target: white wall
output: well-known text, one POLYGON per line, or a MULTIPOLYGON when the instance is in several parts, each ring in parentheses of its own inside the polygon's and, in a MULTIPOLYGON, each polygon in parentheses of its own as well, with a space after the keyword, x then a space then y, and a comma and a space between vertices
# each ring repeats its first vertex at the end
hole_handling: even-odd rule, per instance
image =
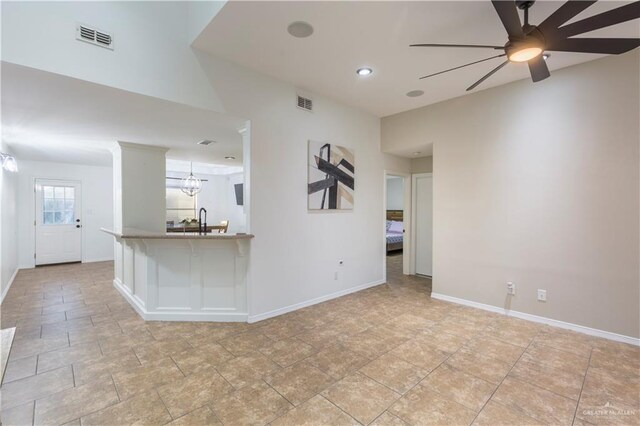
POLYGON ((624 55, 610 57, 553 72, 549 79, 535 84, 525 80, 383 119, 384 147, 404 143, 409 146, 419 140, 434 140, 434 271, 433 292, 634 337, 640 336, 640 243, 639 208, 640 174, 639 95, 640 55, 637 50, 624 55), (516 282, 516 296, 510 299, 506 295, 506 281, 516 282), (535 300, 538 288, 547 290, 548 301, 544 303, 535 300))
POLYGON ((72 76, 136 92, 228 113, 251 120, 250 169, 245 172, 250 177, 250 231, 257 236, 251 242, 251 261, 249 273, 249 310, 254 319, 280 312, 285 308, 341 292, 345 292, 382 282, 384 246, 380 233, 384 219, 383 190, 385 169, 403 172, 410 172, 410 161, 383 154, 380 150, 380 119, 319 96, 314 96, 314 113, 308 113, 295 107, 296 87, 188 48, 187 20, 181 23, 184 34, 180 34, 176 23, 187 16, 186 4, 164 3, 85 3, 3 4, 3 60, 72 76), (307 143, 308 139, 329 141, 355 149, 356 174, 355 207, 351 212, 313 213, 307 211, 307 143), (135 56, 105 54, 74 40, 69 40, 69 23, 77 21, 100 24, 106 30, 116 27, 116 35, 123 34, 126 51, 135 56), (31 34, 15 22, 27 22, 35 26, 42 25, 51 43, 41 43, 41 33, 31 34), (170 29, 157 40, 158 29, 166 30, 165 23, 170 29), (194 67, 193 52, 200 65, 194 67), (339 271, 339 280, 334 280, 334 271, 339 271), (338 260, 345 260, 339 269, 338 260))
POLYGON ((387 210, 404 210, 404 196, 403 179, 395 177, 387 177, 387 210))
POLYGON ((217 2, 205 2, 201 5, 192 5, 190 10, 187 2, 108 1, 86 2, 79 1, 65 2, 34 1, 30 2, 2 2, 2 60, 143 94, 200 107, 220 110, 220 105, 213 89, 208 83, 190 47, 190 28, 194 28, 213 18, 221 4, 217 2), (76 40, 75 31, 76 23, 80 23, 113 33, 114 49, 110 50, 76 40), (29 26, 34 31, 24 31, 25 25, 29 26))
POLYGON ((112 260, 114 252, 113 245, 113 237, 100 231, 101 227, 113 229, 113 173, 111 167, 87 166, 71 164, 44 162, 19 161, 18 186, 18 210, 20 214, 17 221, 19 237, 19 268, 30 268, 34 267, 35 236, 33 223, 35 215, 34 182, 35 178, 70 180, 77 180, 82 182, 82 262, 112 260))
POLYGON ((433 173, 433 156, 423 157, 415 158, 411 159, 411 172, 416 174, 419 173, 433 173))
MULTIPOLYGON (((18 216, 17 211, 17 199, 18 175, 4 170, 0 167, 0 278, 0 291, 1 299, 3 299, 16 272, 18 267, 18 247, 17 220, 18 216)), ((10 150, 4 143, 0 143, 0 151, 6 153, 11 154, 10 150)), ((18 165, 19 169, 23 167, 23 163, 18 160, 18 165)))
POLYGON ((201 53, 201 61, 227 111, 251 119, 250 188, 251 230, 256 236, 252 243, 250 274, 250 314, 259 317, 287 307, 330 295, 382 282, 384 245, 380 233, 384 223, 383 209, 384 169, 409 173, 411 161, 380 153, 380 119, 319 96, 314 96, 314 113, 295 108, 296 88, 290 85, 201 53), (307 145, 309 139, 331 142, 354 149, 356 174, 355 205, 351 212, 314 213, 307 210, 307 145), (344 260, 344 266, 338 267, 339 260, 344 260), (339 278, 334 280, 336 270, 339 278))

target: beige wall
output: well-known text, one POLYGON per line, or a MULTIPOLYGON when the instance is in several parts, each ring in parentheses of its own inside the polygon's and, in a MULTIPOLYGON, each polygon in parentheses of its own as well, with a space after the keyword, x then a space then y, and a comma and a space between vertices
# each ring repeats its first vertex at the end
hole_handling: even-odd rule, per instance
POLYGON ((424 157, 416 158, 411 159, 411 173, 429 173, 433 172, 433 156, 424 157))
POLYGON ((434 167, 437 171, 434 181, 434 273, 433 292, 634 337, 640 336, 640 252, 640 218, 639 53, 635 51, 552 72, 551 78, 536 84, 524 80, 383 119, 383 146, 426 140, 434 141, 434 167), (510 299, 506 295, 506 281, 516 282, 516 296, 510 299), (536 300, 536 289, 547 289, 548 302, 544 303, 536 300), (393 128, 403 133, 395 138, 393 128))

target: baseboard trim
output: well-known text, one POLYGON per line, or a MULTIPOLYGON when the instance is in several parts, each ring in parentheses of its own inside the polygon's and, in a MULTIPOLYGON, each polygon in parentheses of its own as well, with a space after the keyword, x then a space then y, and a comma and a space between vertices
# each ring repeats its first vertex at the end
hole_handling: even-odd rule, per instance
POLYGON ((7 294, 17 275, 20 269, 16 268, 14 272, 10 278, 7 286, 0 296, 0 304, 4 301, 5 297, 7 294))
POLYGON ((212 312, 187 312, 183 311, 169 312, 148 312, 143 303, 138 297, 133 294, 116 278, 113 281, 114 286, 119 292, 145 321, 173 321, 194 322, 199 321, 232 322, 247 322, 248 316, 246 313, 212 312))
POLYGON ((432 293, 430 297, 440 300, 467 306, 508 316, 512 316, 518 318, 534 322, 548 325, 606 339, 629 344, 636 346, 640 346, 640 339, 615 333, 579 325, 549 318, 507 309, 442 294, 438 293, 432 293))
POLYGON ((112 257, 110 258, 102 258, 90 259, 82 260, 82 263, 92 263, 101 262, 114 261, 114 258, 112 257))
POLYGON ((382 279, 340 291, 291 305, 264 313, 255 315, 250 315, 248 319, 249 324, 288 313, 299 309, 317 304, 349 294, 356 292, 385 283, 387 280, 382 279))

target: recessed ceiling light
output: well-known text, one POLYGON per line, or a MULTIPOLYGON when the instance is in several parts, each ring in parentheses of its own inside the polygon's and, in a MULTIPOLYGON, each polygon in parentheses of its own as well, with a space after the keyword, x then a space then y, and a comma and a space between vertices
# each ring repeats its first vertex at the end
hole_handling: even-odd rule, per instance
POLYGON ((423 95, 424 93, 424 91, 420 90, 413 90, 406 93, 406 96, 411 97, 418 97, 423 95))
POLYGON ((313 27, 309 23, 302 21, 297 21, 290 24, 287 29, 288 33, 294 37, 299 38, 304 38, 308 37, 312 35, 314 31, 313 27))
POLYGON ((206 140, 202 140, 196 143, 199 145, 203 145, 206 146, 217 142, 213 140, 208 140, 204 139, 206 140))
POLYGON ((419 151, 415 152, 413 152, 413 155, 416 156, 421 154, 421 152, 419 151))
POLYGON ((237 159, 233 156, 225 156, 225 159, 230 160, 234 160, 237 159))
POLYGON ((362 67, 364 68, 360 68, 357 70, 357 74, 360 76, 367 76, 371 74, 372 74, 373 70, 372 69, 367 67, 362 67))

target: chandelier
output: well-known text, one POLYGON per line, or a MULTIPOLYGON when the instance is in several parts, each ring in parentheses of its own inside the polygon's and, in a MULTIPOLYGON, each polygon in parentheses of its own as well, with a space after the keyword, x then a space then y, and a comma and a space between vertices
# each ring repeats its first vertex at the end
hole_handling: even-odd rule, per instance
POLYGON ((202 188, 202 181, 198 178, 193 175, 193 167, 191 161, 191 171, 189 176, 181 180, 180 188, 182 192, 192 197, 196 194, 200 192, 202 188))

